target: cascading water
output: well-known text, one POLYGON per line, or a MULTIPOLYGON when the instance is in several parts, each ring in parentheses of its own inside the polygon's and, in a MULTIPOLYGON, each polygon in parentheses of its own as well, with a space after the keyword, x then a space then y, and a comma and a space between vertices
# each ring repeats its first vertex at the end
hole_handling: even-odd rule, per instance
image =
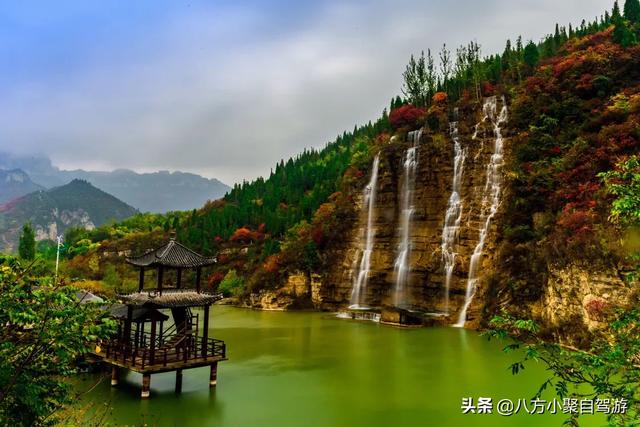
POLYGON ((417 152, 417 147, 422 134, 422 129, 417 131, 413 131, 408 134, 408 139, 412 145, 406 150, 404 158, 404 169, 401 199, 400 238, 400 242, 394 268, 396 276, 395 288, 393 298, 393 304, 396 306, 401 306, 407 303, 406 289, 409 277, 410 269, 411 243, 410 239, 411 225, 411 221, 414 209, 413 204, 413 197, 415 182, 416 169, 418 161, 417 152))
POLYGON ((351 294, 350 309, 362 309, 366 308, 363 301, 366 294, 366 290, 370 268, 371 257, 373 250, 375 231, 373 225, 375 209, 379 162, 379 155, 376 156, 373 162, 370 180, 364 191, 364 206, 367 210, 367 224, 364 236, 364 247, 361 251, 362 255, 359 263, 356 262, 357 267, 351 294))
MULTIPOLYGON (((460 195, 464 164, 466 156, 466 150, 462 148, 459 138, 458 129, 458 121, 453 121, 450 125, 450 134, 454 143, 454 165, 452 191, 449 198, 443 227, 441 244, 442 258, 445 274, 445 284, 444 313, 449 314, 449 294, 455 261, 456 254, 455 250, 459 234, 462 211, 462 201, 460 195)), ((457 120, 457 108, 454 112, 454 118, 457 120)))
POLYGON ((499 205, 501 189, 501 179, 500 168, 503 162, 503 139, 500 126, 508 120, 506 100, 502 98, 502 109, 498 115, 497 110, 497 100, 495 96, 486 99, 483 105, 484 120, 489 119, 492 125, 495 139, 493 154, 487 166, 486 179, 481 205, 479 239, 471 257, 464 305, 459 314, 457 322, 454 326, 459 327, 464 327, 468 309, 476 292, 478 277, 478 271, 486 238, 488 233, 491 221, 497 210, 499 205))

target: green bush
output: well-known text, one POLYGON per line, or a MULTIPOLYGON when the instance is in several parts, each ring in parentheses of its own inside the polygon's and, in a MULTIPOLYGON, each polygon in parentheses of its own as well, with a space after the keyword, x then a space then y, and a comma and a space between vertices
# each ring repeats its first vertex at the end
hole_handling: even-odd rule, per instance
POLYGON ((236 274, 236 270, 229 270, 222 281, 218 287, 218 291, 223 293, 226 296, 236 296, 242 293, 244 289, 244 279, 236 274))
POLYGON ((114 289, 120 287, 122 280, 117 272, 116 268, 112 263, 106 266, 103 278, 103 282, 109 287, 114 289))

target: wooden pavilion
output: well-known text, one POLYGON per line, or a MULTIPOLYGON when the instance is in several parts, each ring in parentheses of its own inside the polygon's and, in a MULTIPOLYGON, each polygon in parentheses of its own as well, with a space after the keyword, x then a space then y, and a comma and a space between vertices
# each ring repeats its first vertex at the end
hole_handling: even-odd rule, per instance
POLYGON ((141 398, 145 399, 150 397, 150 374, 172 371, 176 372, 175 392, 180 392, 182 387, 182 370, 210 365, 210 388, 217 385, 217 363, 227 359, 225 342, 209 337, 209 322, 210 306, 222 296, 201 292, 200 284, 202 268, 214 264, 216 259, 202 256, 171 238, 169 242, 140 256, 127 258, 126 262, 140 269, 138 292, 118 296, 122 303, 112 306, 110 310, 112 316, 119 321, 118 333, 115 338, 98 346, 95 354, 112 367, 111 385, 117 385, 120 367, 143 374, 141 398), (182 274, 185 269, 195 269, 195 288, 183 288, 182 274), (146 269, 156 269, 157 281, 154 288, 145 290, 145 273, 146 269), (164 273, 169 270, 176 270, 175 283, 167 286, 164 273), (191 309, 203 307, 202 326, 198 314, 191 309))

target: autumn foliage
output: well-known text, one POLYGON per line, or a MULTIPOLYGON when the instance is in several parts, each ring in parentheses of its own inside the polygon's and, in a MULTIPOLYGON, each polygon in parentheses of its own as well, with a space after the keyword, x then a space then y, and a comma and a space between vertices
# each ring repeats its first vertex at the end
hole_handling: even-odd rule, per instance
POLYGON ((230 238, 229 241, 233 243, 240 243, 245 244, 257 241, 263 237, 263 233, 258 231, 254 231, 247 227, 242 227, 237 229, 230 238))
POLYGON ((438 104, 444 103, 447 102, 448 98, 448 96, 446 92, 437 92, 433 95, 432 99, 433 103, 438 104))
POLYGON ((426 112, 423 108, 416 107, 410 104, 406 104, 391 111, 389 115, 389 120, 392 127, 396 129, 405 127, 414 128, 418 126, 420 121, 423 119, 426 112))

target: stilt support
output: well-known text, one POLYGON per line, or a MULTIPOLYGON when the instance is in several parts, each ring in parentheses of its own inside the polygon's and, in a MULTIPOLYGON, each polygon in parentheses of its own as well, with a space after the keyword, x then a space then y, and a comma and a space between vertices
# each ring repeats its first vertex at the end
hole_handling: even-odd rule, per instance
POLYGON ((210 387, 216 387, 217 383, 217 362, 214 362, 210 367, 210 387))
POLYGON ((149 374, 143 374, 142 385, 141 398, 144 399, 149 399, 150 395, 150 381, 151 375, 149 374))
POLYGON ((176 393, 181 393, 182 389, 183 371, 182 369, 177 369, 176 371, 175 390, 176 393))
POLYGON ((111 375, 111 386, 115 386, 118 385, 119 381, 119 368, 116 366, 112 366, 111 375))

